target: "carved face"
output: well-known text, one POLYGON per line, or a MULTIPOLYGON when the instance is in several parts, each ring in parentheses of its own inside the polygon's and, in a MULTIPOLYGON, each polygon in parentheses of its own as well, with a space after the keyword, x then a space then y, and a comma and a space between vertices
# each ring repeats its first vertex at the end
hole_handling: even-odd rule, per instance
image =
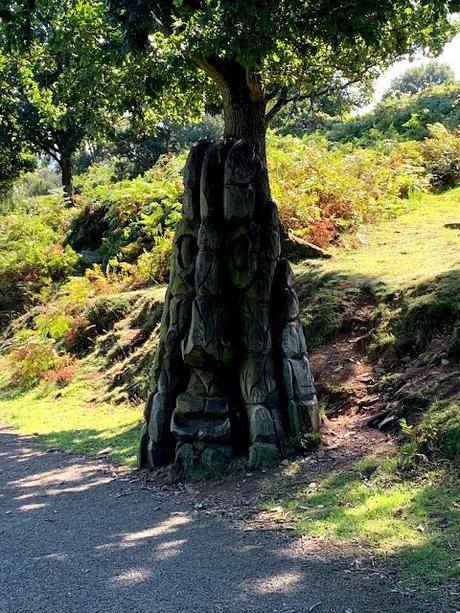
POLYGON ((186 294, 193 298, 189 331, 182 342, 183 359, 187 364, 200 368, 229 364, 238 348, 254 344, 247 335, 254 336, 261 327, 262 345, 266 344, 269 294, 275 261, 279 256, 279 238, 278 219, 269 214, 265 224, 271 228, 261 233, 260 211, 256 211, 256 158, 253 146, 246 141, 219 141, 206 147, 203 143, 198 144, 190 154, 185 173, 184 217, 177 229, 175 241, 175 266, 172 274, 178 276, 184 284, 172 280, 173 294, 186 294), (257 305, 246 295, 247 291, 255 283, 257 287, 257 305), (261 317, 260 325, 250 326, 248 320, 261 317), (260 264, 262 278, 257 279, 260 264), (240 338, 234 333, 240 331, 240 338))
POLYGON ((173 251, 174 259, 172 271, 172 280, 175 281, 175 277, 179 277, 188 288, 193 291, 194 287, 195 264, 198 251, 198 227, 196 223, 183 218, 177 226, 173 247, 173 251))

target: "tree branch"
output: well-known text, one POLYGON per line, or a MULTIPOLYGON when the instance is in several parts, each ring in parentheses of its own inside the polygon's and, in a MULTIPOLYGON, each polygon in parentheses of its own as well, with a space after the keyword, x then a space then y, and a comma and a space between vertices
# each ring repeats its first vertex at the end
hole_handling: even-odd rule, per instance
POLYGON ((266 115, 266 120, 267 126, 272 121, 282 108, 291 103, 295 103, 310 99, 311 102, 309 112, 313 110, 314 100, 319 97, 342 91, 347 88, 360 82, 363 78, 371 69, 376 67, 376 63, 366 67, 366 68, 353 78, 346 81, 339 86, 335 85, 331 85, 320 90, 312 90, 303 94, 299 92, 289 97, 287 95, 287 88, 284 88, 281 92, 278 99, 270 110, 266 115))
POLYGON ((287 97, 288 90, 287 88, 283 88, 277 100, 271 108, 266 114, 265 119, 266 125, 270 125, 269 124, 282 108, 292 100, 287 97))
POLYGON ((194 58, 195 63, 207 73, 218 86, 223 97, 248 100, 252 102, 260 102, 264 100, 264 94, 259 73, 255 71, 249 71, 235 59, 230 59, 222 58, 216 55, 213 55, 207 58, 194 58))

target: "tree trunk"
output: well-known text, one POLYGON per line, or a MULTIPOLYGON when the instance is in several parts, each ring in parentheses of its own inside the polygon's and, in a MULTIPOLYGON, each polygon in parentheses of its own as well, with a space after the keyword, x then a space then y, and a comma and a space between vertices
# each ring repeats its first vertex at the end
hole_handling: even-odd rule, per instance
POLYGON ((64 194, 65 199, 73 203, 74 192, 73 190, 72 175, 71 158, 69 157, 62 156, 59 163, 61 170, 61 177, 64 194))
POLYGON ((258 174, 260 197, 264 200, 271 200, 266 153, 266 132, 267 128, 266 117, 266 104, 264 92, 258 74, 244 72, 238 65, 232 69, 220 88, 223 101, 224 129, 224 139, 246 139, 254 145, 259 166, 258 174))
POLYGON ((319 412, 302 328, 299 318, 299 303, 293 287, 293 277, 288 261, 280 258, 280 224, 276 207, 270 198, 265 147, 265 102, 258 83, 252 80, 236 83, 230 79, 221 88, 224 101, 225 139, 213 143, 201 142, 192 147, 184 172, 185 191, 182 216, 174 240, 171 278, 166 297, 159 347, 153 372, 152 391, 147 402, 140 448, 140 466, 151 468, 175 461, 186 471, 198 465, 221 469, 237 455, 247 454, 249 467, 254 468, 277 459, 284 455, 286 438, 300 436, 303 431, 319 431, 319 412))
POLYGON ((252 142, 256 147, 258 155, 265 160, 266 154, 266 148, 265 141, 266 133, 265 110, 266 105, 264 100, 257 100, 253 101, 249 98, 242 99, 240 95, 236 99, 230 91, 225 93, 223 109, 224 109, 224 138, 233 139, 246 139, 252 142))

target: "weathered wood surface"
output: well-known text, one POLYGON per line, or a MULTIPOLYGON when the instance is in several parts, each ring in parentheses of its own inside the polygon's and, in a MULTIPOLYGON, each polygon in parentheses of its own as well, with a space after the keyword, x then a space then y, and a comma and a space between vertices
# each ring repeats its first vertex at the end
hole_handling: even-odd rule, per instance
POLYGON ((247 453, 249 467, 253 468, 283 455, 286 437, 319 428, 319 416, 314 384, 310 369, 304 335, 299 319, 299 307, 289 263, 280 257, 281 247, 280 225, 276 206, 258 193, 260 163, 249 141, 226 141, 199 143, 191 149, 184 173, 185 192, 182 218, 175 233, 171 279, 167 293, 160 342, 153 372, 152 391, 146 405, 140 452, 140 466, 152 468, 175 461, 187 470, 198 464, 222 468, 238 454, 247 453))

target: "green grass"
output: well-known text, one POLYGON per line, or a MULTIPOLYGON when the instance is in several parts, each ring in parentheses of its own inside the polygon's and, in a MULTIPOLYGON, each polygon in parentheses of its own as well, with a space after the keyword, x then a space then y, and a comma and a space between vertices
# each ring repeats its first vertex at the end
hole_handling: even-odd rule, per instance
POLYGON ((335 249, 333 253, 336 257, 321 264, 322 272, 367 276, 370 281, 383 283, 392 290, 413 286, 460 268, 460 231, 446 228, 443 224, 450 221, 460 220, 460 188, 456 188, 439 195, 427 194, 423 195, 419 203, 409 212, 401 215, 395 219, 366 228, 359 237, 363 243, 357 248, 344 253, 343 249, 335 249))
POLYGON ((421 351, 438 330, 438 324, 453 323, 460 320, 460 231, 444 228, 444 223, 460 218, 460 187, 438 195, 423 195, 415 208, 393 220, 366 227, 360 235, 352 237, 353 246, 337 248, 333 251, 335 257, 331 260, 303 263, 295 268, 297 275, 297 288, 301 302, 301 315, 310 346, 315 347, 334 337, 343 327, 351 307, 365 303, 373 305, 373 326, 371 348, 376 352, 400 355, 409 350, 421 351))
POLYGON ((134 408, 129 405, 113 405, 96 400, 102 383, 94 374, 89 366, 81 369, 75 382, 61 389, 49 384, 43 384, 31 390, 25 391, 11 389, 7 384, 5 375, 0 382, 0 424, 12 426, 19 433, 25 435, 34 435, 34 441, 41 445, 86 454, 93 456, 109 446, 111 450, 107 457, 130 466, 135 466, 142 414, 140 407, 134 408))
POLYGON ((460 396, 443 401, 432 401, 413 426, 404 421, 402 428, 408 442, 390 456, 378 450, 347 468, 327 474, 313 482, 302 474, 304 465, 294 462, 286 470, 282 480, 266 483, 267 490, 277 501, 267 505, 268 510, 276 510, 291 521, 300 535, 314 536, 348 544, 348 549, 357 546, 365 551, 394 562, 401 572, 406 584, 422 584, 431 589, 460 577, 460 396))
POLYGON ((402 574, 405 584, 415 584, 421 581, 429 589, 448 580, 460 577, 460 560, 458 554, 460 550, 460 482, 452 467, 446 466, 425 472, 417 478, 397 471, 397 458, 383 460, 375 456, 357 462, 347 471, 326 476, 314 483, 298 488, 289 485, 289 479, 284 480, 285 495, 280 499, 276 486, 277 502, 265 505, 270 510, 278 509, 281 504, 283 514, 288 513, 289 522, 293 523, 299 535, 315 536, 337 542, 345 543, 352 549, 356 547, 395 563, 402 574))

